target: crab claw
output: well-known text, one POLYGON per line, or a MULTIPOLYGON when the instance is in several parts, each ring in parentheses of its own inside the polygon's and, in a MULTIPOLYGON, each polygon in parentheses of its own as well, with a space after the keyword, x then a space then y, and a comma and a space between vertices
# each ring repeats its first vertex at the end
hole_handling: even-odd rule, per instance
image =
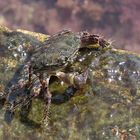
POLYGON ((85 86, 88 76, 88 70, 87 70, 82 73, 81 74, 77 73, 69 73, 59 72, 55 75, 65 83, 69 85, 73 85, 77 88, 82 88, 83 86, 84 84, 85 86))
POLYGON ((87 70, 82 73, 74 76, 74 85, 79 88, 82 89, 80 88, 84 88, 83 87, 87 82, 88 74, 88 70, 87 70))

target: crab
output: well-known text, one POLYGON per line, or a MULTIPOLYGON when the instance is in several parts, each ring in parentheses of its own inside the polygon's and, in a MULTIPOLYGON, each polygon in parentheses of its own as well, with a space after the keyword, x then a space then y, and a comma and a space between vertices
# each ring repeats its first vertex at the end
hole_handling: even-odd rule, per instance
POLYGON ((24 106, 28 104, 32 99, 32 98, 37 97, 43 96, 44 99, 46 103, 46 109, 45 107, 43 122, 47 123, 48 119, 51 102, 54 103, 59 103, 58 99, 61 102, 66 102, 63 99, 65 98, 67 100, 72 97, 77 90, 82 88, 84 83, 85 85, 88 77, 88 71, 87 69, 83 70, 83 73, 71 72, 65 72, 66 67, 73 64, 74 60, 75 61, 78 54, 79 49, 84 48, 91 48, 95 50, 108 46, 107 42, 101 38, 97 35, 92 35, 87 32, 75 33, 71 31, 67 30, 63 30, 63 31, 57 33, 57 34, 53 35, 46 40, 43 45, 41 45, 32 50, 32 53, 30 57, 31 57, 28 65, 28 83, 23 80, 19 80, 17 84, 12 86, 6 99, 7 105, 8 103, 7 108, 5 116, 6 120, 8 118, 7 122, 11 122, 10 121, 13 115, 14 109, 18 106, 24 106), (49 84, 50 78, 51 76, 55 76, 59 78, 60 80, 69 85, 68 89, 66 89, 65 93, 60 96, 54 97, 52 97, 52 95, 49 89, 49 84), (11 97, 15 96, 16 94, 17 96, 11 100, 11 97))
MULTIPOLYGON (((73 81, 74 80, 65 80, 65 74, 62 72, 65 67, 75 59, 76 54, 78 51, 80 47, 80 43, 81 41, 79 36, 68 30, 67 30, 60 32, 55 35, 54 35, 47 40, 44 45, 34 50, 31 60, 30 66, 29 69, 29 85, 31 82, 32 74, 33 74, 37 75, 41 84, 42 88, 42 89, 45 93, 46 99, 48 100, 47 102, 46 115, 43 116, 45 116, 44 119, 45 120, 48 115, 49 109, 50 107, 52 94, 51 93, 49 90, 49 80, 51 75, 55 75, 62 79, 61 80, 70 84, 74 84, 73 81), (46 80, 44 77, 44 73, 46 73, 48 78, 46 80)), ((70 77, 70 79, 73 79, 73 77, 70 77)))

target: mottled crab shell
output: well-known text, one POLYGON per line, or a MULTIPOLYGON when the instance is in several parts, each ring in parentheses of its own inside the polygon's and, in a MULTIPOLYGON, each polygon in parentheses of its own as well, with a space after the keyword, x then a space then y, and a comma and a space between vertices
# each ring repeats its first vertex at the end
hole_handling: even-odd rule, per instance
POLYGON ((35 73, 38 72, 45 71, 45 70, 49 72, 54 72, 59 69, 64 67, 67 63, 68 61, 72 61, 73 60, 76 53, 79 50, 80 46, 80 41, 81 41, 79 36, 70 31, 66 30, 55 35, 50 37, 45 43, 44 45, 38 47, 33 53, 31 61, 31 65, 35 73))

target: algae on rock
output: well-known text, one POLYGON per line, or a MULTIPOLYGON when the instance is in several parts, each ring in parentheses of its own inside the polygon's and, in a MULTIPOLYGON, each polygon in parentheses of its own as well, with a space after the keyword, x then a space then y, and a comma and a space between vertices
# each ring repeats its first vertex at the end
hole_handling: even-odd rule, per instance
MULTIPOLYGON (((47 136, 47 139, 64 139, 73 140, 79 139, 83 140, 88 139, 105 139, 103 140, 118 139, 122 137, 124 133, 127 138, 140 139, 140 115, 139 111, 140 105, 140 55, 125 51, 119 50, 113 48, 109 48, 101 52, 99 51, 91 51, 87 50, 79 52, 79 55, 76 60, 71 67, 72 70, 77 71, 82 71, 86 68, 90 69, 89 70, 88 82, 83 91, 78 91, 72 99, 65 103, 60 105, 52 105, 50 117, 50 122, 47 130, 33 128, 32 124, 25 123, 23 126, 17 118, 15 118, 10 127, 3 122, 4 108, 0 112, 0 118, 1 124, 0 137, 6 138, 17 139, 32 139, 30 138, 39 139, 45 139, 47 136)), ((21 75, 23 67, 26 63, 26 59, 30 52, 33 47, 37 47, 43 43, 48 37, 48 35, 21 30, 13 31, 5 27, 0 27, 0 93, 5 92, 5 86, 8 85, 9 86, 17 82, 21 75), (16 78, 14 77, 16 74, 16 78)), ((32 109, 30 113, 29 117, 36 121, 40 121, 43 110, 43 103, 38 100, 33 100, 32 109)))

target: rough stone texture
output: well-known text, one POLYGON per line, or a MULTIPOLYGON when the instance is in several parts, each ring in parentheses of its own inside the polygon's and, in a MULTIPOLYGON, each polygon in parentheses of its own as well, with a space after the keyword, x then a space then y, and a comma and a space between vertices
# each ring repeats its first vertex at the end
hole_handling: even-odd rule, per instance
MULTIPOLYGON (((49 125, 45 128, 36 128, 36 124, 30 121, 28 121, 23 124, 19 121, 19 110, 16 111, 15 119, 9 127, 3 120, 4 112, 4 107, 0 112, 0 139, 36 139, 38 140, 47 138, 48 140, 63 139, 74 140, 79 139, 83 140, 88 139, 102 139, 106 140, 115 139, 119 140, 120 139, 124 140, 125 139, 140 139, 140 115, 139 111, 140 105, 140 57, 139 55, 124 51, 111 48, 103 51, 93 51, 85 50, 84 52, 80 52, 78 58, 70 68, 76 71, 83 71, 84 67, 89 69, 89 78, 87 84, 82 91, 78 91, 73 98, 69 101, 63 104, 59 105, 52 105, 51 108, 50 120, 49 125)), ((0 92, 3 92, 7 84, 11 85, 19 79, 21 75, 24 62, 30 50, 30 47, 35 47, 42 43, 47 37, 46 35, 19 30, 17 31, 12 31, 4 27, 0 27, 0 56, 1 60, 0 65, 0 92), (17 75, 15 79, 12 78, 17 75), (10 80, 12 82, 9 84, 10 80)), ((36 122, 40 122, 41 118, 42 118, 44 105, 41 101, 37 100, 33 100, 32 107, 30 113, 29 118, 34 120, 36 122)))

